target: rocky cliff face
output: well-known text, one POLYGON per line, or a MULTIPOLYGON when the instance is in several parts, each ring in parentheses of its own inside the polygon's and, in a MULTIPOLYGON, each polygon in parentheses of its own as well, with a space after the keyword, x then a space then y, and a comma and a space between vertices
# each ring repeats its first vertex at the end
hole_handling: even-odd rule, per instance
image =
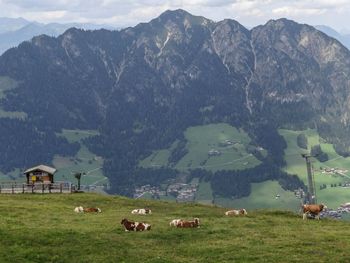
MULTIPOLYGON (((214 122, 227 122, 238 127, 242 127, 258 138, 257 132, 264 124, 275 128, 285 126, 294 127, 317 126, 323 133, 324 137, 337 142, 341 138, 350 143, 350 139, 346 132, 349 127, 350 52, 338 42, 310 26, 283 19, 270 21, 266 24, 249 30, 233 20, 214 22, 205 18, 194 16, 182 10, 166 12, 152 21, 119 31, 85 31, 72 28, 57 38, 38 36, 5 53, 0 59, 0 75, 9 77, 18 83, 17 88, 7 91, 0 104, 4 110, 25 112, 28 116, 23 122, 37 127, 37 132, 51 134, 63 128, 76 128, 99 129, 102 135, 91 142, 90 147, 106 158, 105 172, 112 178, 117 170, 132 170, 138 160, 151 150, 163 147, 174 141, 188 126, 214 122), (130 145, 135 148, 128 154, 122 154, 130 145)), ((127 185, 129 181, 121 174, 119 179, 127 185)))

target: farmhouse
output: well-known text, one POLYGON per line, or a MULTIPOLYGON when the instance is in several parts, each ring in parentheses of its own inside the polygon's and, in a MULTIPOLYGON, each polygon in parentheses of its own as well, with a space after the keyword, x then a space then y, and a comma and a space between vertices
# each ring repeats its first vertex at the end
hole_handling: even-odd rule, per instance
POLYGON ((26 176, 27 180, 27 184, 33 184, 37 182, 42 183, 53 183, 54 181, 54 174, 56 171, 56 169, 45 165, 40 165, 33 167, 26 170, 24 173, 26 176))

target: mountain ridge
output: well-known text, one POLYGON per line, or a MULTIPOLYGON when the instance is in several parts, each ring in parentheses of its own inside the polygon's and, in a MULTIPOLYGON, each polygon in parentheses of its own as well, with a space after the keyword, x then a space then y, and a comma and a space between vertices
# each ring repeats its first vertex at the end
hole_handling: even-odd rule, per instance
MULTIPOLYGON (((324 139, 339 146, 345 156, 349 151, 350 139, 348 135, 350 117, 347 102, 350 97, 347 88, 350 82, 350 51, 338 42, 310 26, 285 19, 273 20, 249 30, 234 20, 229 19, 218 22, 192 15, 182 9, 166 12, 149 22, 118 31, 99 30, 89 31, 72 28, 57 37, 40 36, 7 51, 0 58, 0 75, 15 79, 19 87, 6 91, 0 105, 3 110, 25 112, 28 118, 23 121, 13 120, 15 129, 20 129, 26 125, 36 127, 38 139, 43 134, 52 136, 64 129, 90 129, 99 131, 99 135, 85 140, 90 150, 105 159, 104 171, 112 183, 112 191, 128 195, 132 193, 139 170, 138 162, 150 155, 153 151, 168 147, 178 140, 182 142, 172 151, 173 159, 181 158, 185 153, 186 140, 182 136, 187 127, 223 122, 246 131, 255 146, 262 146, 269 153, 262 159, 263 165, 252 169, 262 169, 267 176, 271 170, 281 178, 287 176, 279 169, 284 166, 283 153, 286 144, 276 130, 281 127, 302 128, 317 128, 324 139)), ((71 153, 75 148, 67 142, 62 142, 61 152, 71 153)), ((4 170, 12 169, 5 158, 0 161, 0 168, 4 170)), ((56 148, 52 148, 46 160, 52 158, 56 148)), ((231 175, 226 173, 220 177, 224 182, 231 175)), ((15 137, 15 132, 2 131, 9 136, 15 137)), ((257 179, 251 177, 244 185, 257 179)), ((2 150, 6 151, 6 141, 2 150)), ((22 162, 23 166, 30 163, 22 162)))

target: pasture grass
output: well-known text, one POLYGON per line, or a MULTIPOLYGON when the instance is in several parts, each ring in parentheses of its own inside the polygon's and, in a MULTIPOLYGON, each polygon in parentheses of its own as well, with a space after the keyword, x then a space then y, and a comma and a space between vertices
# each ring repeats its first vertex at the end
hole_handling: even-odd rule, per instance
MULTIPOLYGON (((246 147, 251 141, 247 133, 230 125, 223 123, 217 123, 219 124, 214 124, 190 127, 183 133, 187 142, 186 146, 188 153, 176 163, 175 168, 181 171, 187 171, 190 169, 194 169, 199 168, 212 171, 214 172, 220 170, 240 170, 254 167, 260 163, 260 161, 246 151, 246 147), (222 154, 215 156, 208 156, 208 152, 213 149, 218 151, 222 154), (226 139, 235 143, 232 145, 225 145, 226 139)), ((146 168, 155 167, 169 167, 168 159, 177 142, 176 140, 169 149, 162 149, 155 151, 149 156, 140 162, 139 165, 146 168)))
POLYGON ((269 180, 261 183, 252 183, 252 187, 251 194, 247 197, 237 199, 223 198, 215 198, 215 204, 226 207, 240 208, 255 209, 260 209, 264 208, 269 209, 283 209, 297 212, 300 208, 301 201, 295 197, 294 192, 284 190, 277 181, 273 181, 269 180), (276 195, 281 196, 276 199, 276 195))
POLYGON ((312 262, 349 262, 350 236, 349 223, 327 219, 303 221, 300 215, 291 212, 268 210, 257 211, 249 210, 247 217, 225 217, 223 208, 195 204, 183 204, 145 200, 135 200, 114 196, 104 196, 95 194, 39 195, 19 194, 21 195, 0 195, 0 262, 128 262, 132 263, 143 262, 299 262, 303 261, 312 262), (119 222, 124 218, 151 223, 153 229, 148 232, 125 232, 119 222), (171 228, 168 223, 175 218, 191 219, 198 216, 201 221, 201 227, 197 229, 183 229, 171 228), (74 207, 79 205, 86 206, 96 206, 102 209, 101 214, 78 214, 73 212, 74 207), (152 209, 153 214, 145 216, 130 214, 131 209, 146 207, 152 209))

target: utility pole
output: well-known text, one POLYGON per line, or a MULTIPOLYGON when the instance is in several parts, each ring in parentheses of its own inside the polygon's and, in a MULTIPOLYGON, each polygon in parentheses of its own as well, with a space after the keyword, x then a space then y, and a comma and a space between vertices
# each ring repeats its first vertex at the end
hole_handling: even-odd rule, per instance
POLYGON ((314 185, 313 178, 311 163, 311 159, 310 161, 311 156, 306 154, 302 154, 302 157, 305 159, 307 168, 308 187, 307 200, 309 204, 315 204, 316 202, 316 197, 314 185))

